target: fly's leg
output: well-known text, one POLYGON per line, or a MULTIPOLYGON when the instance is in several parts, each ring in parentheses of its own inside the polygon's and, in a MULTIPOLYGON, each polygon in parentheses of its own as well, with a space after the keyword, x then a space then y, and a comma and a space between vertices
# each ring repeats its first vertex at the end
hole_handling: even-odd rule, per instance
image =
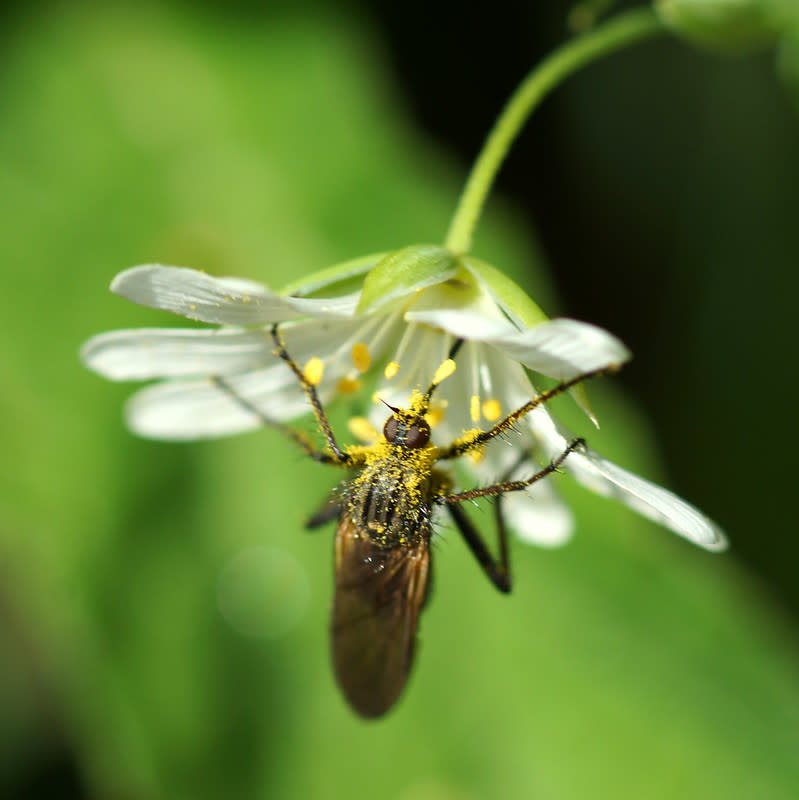
POLYGON ((442 448, 438 455, 438 459, 452 459, 478 449, 494 438, 510 429, 522 418, 535 409, 580 383, 591 378, 614 371, 617 367, 609 366, 584 373, 558 384, 534 398, 510 414, 489 430, 459 439, 446 448, 442 448))
MULTIPOLYGON (((502 493, 495 497, 494 512, 500 558, 496 559, 490 553, 477 529, 458 503, 446 505, 465 541, 487 575, 497 589, 504 593, 509 593, 512 585, 507 529, 502 511, 502 493)), ((511 466, 500 483, 506 483, 513 473, 530 458, 530 452, 526 450, 511 466)))
POLYGON ((323 525, 336 519, 341 515, 343 508, 343 502, 335 493, 327 499, 305 523, 305 528, 309 530, 313 530, 323 525))
POLYGON ((571 453, 585 447, 585 441, 579 438, 572 441, 563 452, 548 465, 527 479, 514 481, 502 481, 495 484, 458 493, 435 496, 434 502, 443 505, 449 505, 488 496, 498 497, 505 493, 524 489, 557 470, 571 453))
POLYGON ((486 546, 480 534, 464 510, 458 504, 451 504, 447 507, 463 538, 485 573, 499 591, 506 593, 510 592, 511 586, 511 581, 506 531, 500 507, 500 501, 499 497, 495 506, 500 555, 498 560, 494 558, 486 546))
POLYGON ((278 324, 272 324, 271 334, 276 346, 276 353, 289 367, 295 375, 302 387, 311 406, 319 426, 333 455, 333 459, 329 463, 344 465, 350 463, 350 456, 339 447, 336 440, 328 419, 317 393, 315 385, 308 378, 288 353, 283 340, 278 331, 278 324))
POLYGON ((211 380, 216 386, 235 401, 239 406, 259 419, 262 424, 277 430, 300 447, 308 456, 321 463, 339 465, 344 463, 334 455, 318 450, 311 439, 304 432, 299 431, 270 418, 260 409, 238 394, 232 386, 220 376, 214 376, 211 380))

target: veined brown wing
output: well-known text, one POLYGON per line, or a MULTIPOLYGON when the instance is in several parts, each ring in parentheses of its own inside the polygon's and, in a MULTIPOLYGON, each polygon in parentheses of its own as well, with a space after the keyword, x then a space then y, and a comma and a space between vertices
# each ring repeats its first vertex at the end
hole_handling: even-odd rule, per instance
POLYGON ((423 536, 417 544, 405 547, 380 548, 356 527, 346 514, 342 514, 336 533, 335 558, 336 570, 331 632, 332 659, 337 682, 348 701, 357 713, 366 718, 378 717, 388 711, 402 692, 413 660, 418 619, 427 595, 430 560, 429 543, 423 536))

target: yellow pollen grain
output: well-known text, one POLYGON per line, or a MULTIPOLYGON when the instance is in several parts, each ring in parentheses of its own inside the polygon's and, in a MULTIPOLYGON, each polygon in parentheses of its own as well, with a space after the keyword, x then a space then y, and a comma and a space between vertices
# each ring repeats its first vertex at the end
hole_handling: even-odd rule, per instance
POLYGON ((366 443, 371 443, 377 440, 378 436, 377 432, 367 418, 362 417, 353 417, 348 420, 348 427, 353 436, 360 441, 366 443))
POLYGON ((455 360, 451 359, 446 359, 437 369, 433 378, 433 384, 436 385, 440 384, 445 379, 453 374, 456 368, 455 360))
POLYGON ((385 366, 384 374, 386 379, 391 379, 396 376, 401 366, 395 361, 391 361, 385 366))
POLYGON ((470 401, 470 416, 472 421, 476 423, 479 421, 481 409, 480 404, 480 399, 478 395, 472 395, 470 401))
POLYGON ((489 399, 484 402, 482 408, 483 415, 487 421, 494 422, 501 416, 501 405, 499 401, 495 399, 489 399))
POLYGON ((347 376, 343 376, 337 383, 337 391, 342 394, 348 395, 349 394, 353 394, 359 390, 362 384, 360 380, 347 376))
POLYGON ((371 364, 371 355, 367 345, 362 342, 358 342, 353 345, 351 352, 351 356, 352 362, 356 369, 361 373, 367 372, 371 364))
POLYGON ((484 457, 484 452, 481 448, 470 452, 468 456, 474 464, 479 463, 484 457))
POLYGON ((312 357, 305 365, 303 371, 303 375, 308 382, 309 383, 314 386, 318 386, 322 379, 324 370, 324 365, 321 359, 317 357, 312 357))

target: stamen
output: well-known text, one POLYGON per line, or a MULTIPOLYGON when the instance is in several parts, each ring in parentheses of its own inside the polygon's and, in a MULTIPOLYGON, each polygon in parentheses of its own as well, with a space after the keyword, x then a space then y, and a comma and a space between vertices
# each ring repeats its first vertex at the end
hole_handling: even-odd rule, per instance
POLYGON ((501 415, 501 405, 499 401, 495 399, 489 399, 484 402, 482 407, 483 415, 487 421, 492 422, 497 420, 501 415))
POLYGON ((390 361, 386 366, 384 372, 385 378, 389 380, 396 376, 401 366, 395 361, 390 361))
POLYGON ((371 364, 371 355, 367 345, 362 342, 358 342, 353 345, 351 352, 351 356, 352 362, 356 369, 362 374, 367 372, 371 364))
POLYGON ((362 387, 362 382, 356 378, 348 376, 343 376, 337 383, 337 391, 342 394, 347 395, 356 393, 362 387))
POLYGON ((317 357, 312 357, 306 364, 303 370, 303 376, 312 386, 318 386, 322 380, 324 369, 324 365, 321 359, 317 357))
POLYGON ((453 374, 456 368, 456 362, 452 359, 446 359, 437 369, 432 382, 433 386, 437 386, 445 379, 453 374))
POLYGON ((470 402, 470 415, 472 422, 477 423, 480 419, 480 399, 478 395, 472 395, 470 402))
POLYGON ((351 433, 360 441, 366 443, 374 443, 378 438, 378 433, 366 417, 353 417, 348 420, 348 427, 351 433))
POLYGON ((432 429, 435 427, 444 419, 444 407, 441 405, 435 405, 430 408, 424 416, 425 419, 432 429))

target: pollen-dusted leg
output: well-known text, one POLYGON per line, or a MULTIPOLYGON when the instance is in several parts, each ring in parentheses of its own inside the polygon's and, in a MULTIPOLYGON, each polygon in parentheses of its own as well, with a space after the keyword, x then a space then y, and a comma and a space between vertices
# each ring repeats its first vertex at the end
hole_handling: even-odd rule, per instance
POLYGON ((434 502, 441 505, 453 504, 488 496, 499 496, 507 492, 522 490, 557 470, 569 455, 576 450, 585 447, 584 439, 579 438, 572 441, 562 453, 548 465, 526 480, 504 481, 491 485, 453 494, 441 495, 434 498, 434 502))
POLYGON ((350 462, 350 456, 338 446, 333 432, 321 402, 316 391, 315 385, 288 353, 282 338, 278 331, 278 324, 274 323, 271 329, 271 334, 276 346, 276 354, 288 365, 299 381, 311 405, 318 423, 334 457, 329 463, 346 464, 350 462))
POLYGON ((292 428, 268 417, 264 412, 239 395, 231 385, 219 375, 211 378, 213 383, 236 402, 239 406, 259 419, 263 425, 276 429, 300 447, 308 456, 321 463, 337 465, 342 465, 341 461, 333 455, 319 450, 305 433, 292 428))
POLYGON ((558 384, 534 398, 507 416, 490 430, 469 435, 457 440, 447 448, 442 448, 438 456, 440 460, 456 458, 479 448, 495 437, 512 428, 522 417, 578 384, 591 378, 614 371, 616 366, 609 366, 581 374, 573 378, 558 384))

